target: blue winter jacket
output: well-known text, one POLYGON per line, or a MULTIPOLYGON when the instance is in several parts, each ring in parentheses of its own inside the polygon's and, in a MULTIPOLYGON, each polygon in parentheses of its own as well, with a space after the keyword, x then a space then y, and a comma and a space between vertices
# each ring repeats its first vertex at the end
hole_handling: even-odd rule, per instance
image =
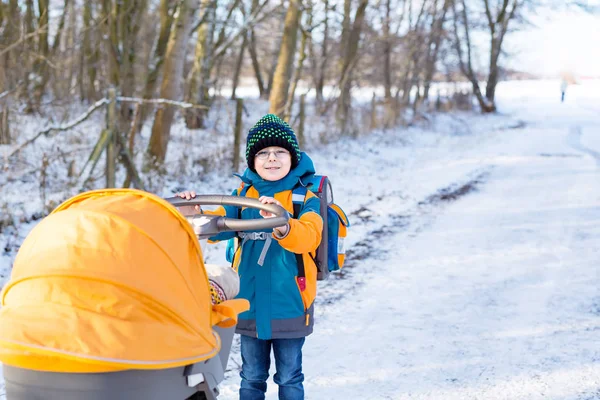
MULTIPOLYGON (((240 291, 237 297, 247 299, 250 303, 250 309, 239 316, 236 332, 261 339, 290 338, 304 337, 313 332, 313 304, 316 293, 316 277, 317 271, 312 257, 320 242, 323 225, 319 212, 320 201, 312 192, 308 191, 306 198, 297 219, 290 219, 290 230, 284 238, 278 238, 272 234, 272 230, 265 230, 271 238, 262 266, 259 259, 267 240, 241 240, 241 248, 236 249, 234 265, 240 277, 240 291), (299 284, 297 260, 295 253, 301 254, 304 261, 306 286, 299 284)), ((292 189, 302 184, 302 178, 314 174, 313 161, 303 152, 298 166, 290 171, 287 176, 278 181, 265 181, 256 173, 248 169, 240 177, 243 184, 232 193, 237 196, 245 185, 247 188, 246 197, 270 196, 279 200, 287 211, 293 214, 292 189)), ((219 213, 231 218, 238 218, 238 207, 224 206, 219 213)), ((241 213, 242 219, 261 218, 257 209, 244 208, 241 213)), ((211 242, 233 238, 235 233, 227 232, 210 238, 211 242)))

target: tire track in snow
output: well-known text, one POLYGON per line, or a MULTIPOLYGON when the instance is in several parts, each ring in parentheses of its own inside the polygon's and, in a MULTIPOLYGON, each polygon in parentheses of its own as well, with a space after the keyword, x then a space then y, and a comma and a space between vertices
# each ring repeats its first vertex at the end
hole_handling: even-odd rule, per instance
POLYGON ((567 137, 567 141, 568 145, 574 149, 582 152, 591 156, 595 159, 598 166, 600 167, 600 152, 594 150, 589 148, 582 144, 581 139, 583 135, 582 129, 579 125, 571 127, 571 128, 567 137))
POLYGON ((373 272, 362 267, 363 261, 368 260, 376 260, 385 258, 382 252, 380 242, 385 242, 384 238, 405 230, 409 238, 415 237, 435 220, 435 216, 445 204, 459 200, 463 197, 478 190, 478 188, 486 182, 492 167, 487 168, 475 170, 468 174, 463 181, 451 183, 447 186, 440 188, 417 203, 408 211, 401 213, 393 214, 380 218, 375 218, 373 210, 383 201, 385 197, 394 196, 400 197, 400 193, 396 191, 385 195, 378 196, 375 202, 365 205, 350 213, 350 217, 358 218, 359 222, 354 225, 367 224, 372 227, 363 238, 352 245, 346 252, 346 260, 342 270, 332 273, 328 279, 335 282, 324 281, 319 284, 318 293, 315 303, 317 307, 337 303, 341 298, 351 294, 361 287, 373 272))

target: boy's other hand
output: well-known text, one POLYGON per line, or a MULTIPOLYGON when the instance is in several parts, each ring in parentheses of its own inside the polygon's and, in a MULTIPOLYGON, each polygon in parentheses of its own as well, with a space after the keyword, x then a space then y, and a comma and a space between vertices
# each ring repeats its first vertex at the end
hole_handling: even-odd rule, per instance
MULTIPOLYGON (((199 213, 201 213, 201 209, 199 205, 194 205, 196 206, 186 206, 178 207, 178 210, 185 216, 193 215, 199 213)), ((175 194, 176 197, 179 197, 183 199, 189 200, 196 197, 196 193, 193 191, 183 191, 185 192, 180 192, 175 194)))
MULTIPOLYGON (((274 204, 279 206, 283 206, 279 201, 272 197, 266 196, 261 196, 258 200, 264 204, 274 204)), ((278 236, 282 237, 286 235, 290 226, 287 224, 282 226, 274 228, 274 230, 278 236)), ((264 218, 270 218, 275 217, 275 214, 266 211, 260 210, 259 213, 264 218)))

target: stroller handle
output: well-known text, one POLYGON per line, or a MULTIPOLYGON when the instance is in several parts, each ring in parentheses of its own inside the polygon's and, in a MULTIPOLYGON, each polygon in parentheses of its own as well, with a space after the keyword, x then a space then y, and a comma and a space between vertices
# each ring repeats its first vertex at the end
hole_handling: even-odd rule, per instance
POLYGON ((273 218, 243 219, 220 217, 218 218, 217 227, 219 232, 238 231, 252 231, 264 229, 270 229, 284 225, 288 223, 290 216, 288 212, 283 207, 273 204, 263 204, 259 200, 245 197, 221 195, 196 195, 194 198, 187 200, 177 196, 164 199, 176 207, 200 205, 224 205, 253 208, 276 214, 273 218))

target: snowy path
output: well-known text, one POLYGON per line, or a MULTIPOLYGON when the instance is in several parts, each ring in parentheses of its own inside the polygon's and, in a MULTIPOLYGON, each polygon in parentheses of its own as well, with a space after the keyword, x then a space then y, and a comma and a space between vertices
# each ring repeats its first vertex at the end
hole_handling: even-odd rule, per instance
POLYGON ((575 125, 570 129, 568 139, 569 145, 576 150, 577 150, 590 155, 594 158, 600 167, 600 152, 596 151, 585 146, 581 143, 581 139, 583 134, 582 129, 579 125, 575 125))
MULTIPOLYGON (((307 400, 374 399, 521 399, 600 400, 600 247, 600 170, 590 138, 580 132, 598 132, 600 122, 597 118, 573 135, 572 121, 556 126, 555 121, 532 121, 532 128, 476 137, 440 138, 438 144, 443 150, 417 144, 415 157, 404 158, 399 148, 391 149, 404 164, 394 169, 383 151, 378 165, 384 165, 377 178, 385 181, 356 216, 364 215, 372 238, 359 240, 357 245, 370 241, 369 257, 352 264, 351 280, 360 284, 348 285, 345 280, 328 282, 321 294, 326 299, 340 292, 336 285, 349 292, 334 301, 321 300, 315 334, 307 340, 304 355, 307 400), (456 194, 443 201, 441 194, 456 194)), ((224 400, 237 399, 238 373, 231 373, 222 388, 224 400)), ((276 387, 271 381, 267 399, 276 399, 276 387)))
POLYGON ((595 167, 584 167, 590 160, 565 163, 564 159, 527 162, 519 165, 497 165, 479 193, 467 196, 444 210, 428 228, 411 238, 411 230, 390 237, 381 248, 388 256, 366 268, 378 269, 356 295, 327 310, 316 337, 308 344, 306 353, 307 389, 311 399, 468 399, 600 398, 600 299, 598 291, 598 242, 600 238, 599 175, 595 167))

